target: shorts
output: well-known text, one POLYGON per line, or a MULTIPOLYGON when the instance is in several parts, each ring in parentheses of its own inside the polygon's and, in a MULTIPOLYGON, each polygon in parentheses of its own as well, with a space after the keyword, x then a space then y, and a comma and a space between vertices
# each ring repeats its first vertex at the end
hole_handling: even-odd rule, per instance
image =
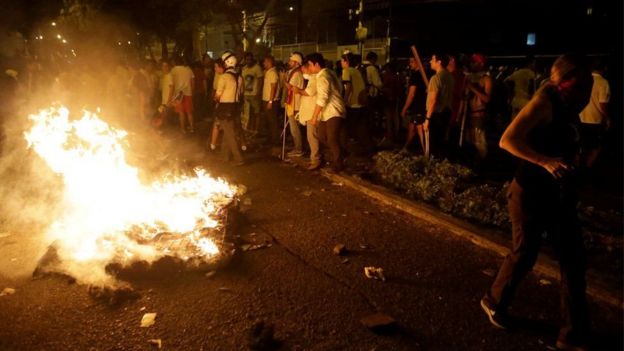
POLYGON ((409 122, 414 124, 419 125, 423 124, 426 120, 426 115, 423 113, 408 113, 407 117, 408 117, 409 122))
POLYGON ((605 132, 605 127, 601 124, 595 124, 581 123, 580 128, 580 138, 581 147, 586 150, 589 149, 595 149, 601 146, 604 138, 605 132))
POLYGON ((183 96, 182 100, 177 104, 176 103, 175 108, 176 112, 181 113, 192 113, 193 111, 193 101, 192 96, 183 96))

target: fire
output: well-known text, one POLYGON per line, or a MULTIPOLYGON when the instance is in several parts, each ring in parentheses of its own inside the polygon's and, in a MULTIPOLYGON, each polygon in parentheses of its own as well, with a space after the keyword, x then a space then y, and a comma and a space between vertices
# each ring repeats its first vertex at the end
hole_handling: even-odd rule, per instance
POLYGON ((196 169, 194 177, 182 176, 172 176, 150 184, 141 183, 138 169, 127 164, 124 149, 127 133, 111 127, 94 113, 85 111, 81 119, 71 120, 69 109, 61 107, 48 109, 29 116, 33 126, 25 135, 29 145, 47 164, 53 172, 61 176, 64 187, 60 204, 61 214, 46 233, 50 242, 54 242, 63 264, 62 270, 89 284, 98 283, 112 279, 105 273, 105 266, 112 262, 125 264, 141 260, 152 262, 167 255, 185 260, 208 261, 220 252, 217 245, 204 234, 208 230, 219 226, 218 216, 220 210, 232 202, 237 189, 224 181, 211 178, 204 170, 196 169))

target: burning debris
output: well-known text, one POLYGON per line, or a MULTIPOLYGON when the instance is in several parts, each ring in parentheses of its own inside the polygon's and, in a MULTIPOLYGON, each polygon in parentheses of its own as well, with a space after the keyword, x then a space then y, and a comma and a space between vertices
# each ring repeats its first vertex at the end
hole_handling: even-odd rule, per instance
MULTIPOLYGON (((55 272, 75 277, 78 282, 98 287, 110 287, 123 290, 125 286, 115 277, 120 270, 137 262, 153 263, 164 258, 171 258, 190 266, 209 264, 230 253, 223 241, 228 220, 228 210, 237 204, 237 189, 224 181, 212 178, 203 169, 196 169, 194 176, 172 175, 147 184, 139 178, 139 170, 126 162, 125 149, 127 132, 109 126, 95 114, 85 111, 80 119, 72 119, 68 109, 62 107, 47 109, 29 117, 34 125, 25 135, 29 145, 59 177, 63 185, 62 197, 57 206, 61 214, 48 229, 46 235, 51 245, 45 256, 40 261, 34 275, 55 272)), ((107 289, 95 290, 94 295, 108 296, 107 289)))

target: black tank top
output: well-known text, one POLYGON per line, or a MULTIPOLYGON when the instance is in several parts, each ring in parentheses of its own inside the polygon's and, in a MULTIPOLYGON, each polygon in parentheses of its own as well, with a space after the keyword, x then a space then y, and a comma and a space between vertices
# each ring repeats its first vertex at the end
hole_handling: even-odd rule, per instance
MULTIPOLYGON (((547 125, 538 127, 532 130, 529 135, 529 144, 532 149, 541 154, 551 157, 560 158, 568 165, 574 165, 575 159, 579 151, 579 115, 565 105, 556 91, 554 86, 546 86, 542 92, 552 104, 552 121, 547 125)), ((558 180, 542 167, 530 162, 522 160, 515 175, 516 180, 523 189, 534 189, 540 191, 557 190, 564 191, 573 190, 576 171, 569 171, 563 178, 558 180)))

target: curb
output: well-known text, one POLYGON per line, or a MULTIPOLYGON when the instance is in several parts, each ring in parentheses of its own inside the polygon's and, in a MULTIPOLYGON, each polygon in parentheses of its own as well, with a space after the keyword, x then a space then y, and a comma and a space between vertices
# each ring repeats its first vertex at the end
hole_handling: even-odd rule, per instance
MULTIPOLYGON (((414 202, 401 197, 385 188, 362 180, 355 177, 332 173, 322 168, 320 172, 322 176, 336 183, 340 183, 369 197, 383 204, 397 209, 414 217, 444 228, 461 239, 467 240, 480 247, 496 253, 503 258, 509 253, 508 244, 502 244, 486 238, 476 233, 493 232, 489 230, 485 230, 469 223, 443 213, 431 206, 414 202)), ((603 287, 597 280, 587 277, 587 294, 597 301, 624 311, 624 302, 621 296, 603 287)), ((540 253, 539 258, 532 271, 556 281, 560 282, 559 269, 556 261, 540 253)))

